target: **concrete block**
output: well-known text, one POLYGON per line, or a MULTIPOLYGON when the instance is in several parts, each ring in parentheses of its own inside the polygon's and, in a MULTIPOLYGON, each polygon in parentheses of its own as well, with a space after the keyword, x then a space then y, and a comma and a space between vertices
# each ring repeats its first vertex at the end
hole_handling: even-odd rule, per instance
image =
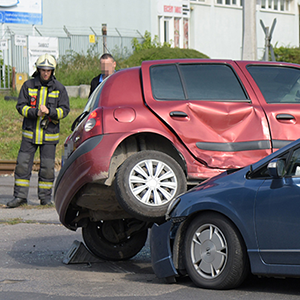
POLYGON ((80 98, 88 98, 90 90, 90 85, 80 85, 79 88, 79 94, 80 98))
POLYGON ((77 86, 66 86, 66 89, 69 97, 79 97, 79 87, 77 86))

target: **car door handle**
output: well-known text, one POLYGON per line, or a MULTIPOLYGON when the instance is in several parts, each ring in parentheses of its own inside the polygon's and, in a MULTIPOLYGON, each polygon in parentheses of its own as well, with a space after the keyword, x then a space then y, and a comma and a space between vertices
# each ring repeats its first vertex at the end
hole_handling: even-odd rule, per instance
POLYGON ((277 116, 276 114, 276 119, 279 120, 291 120, 296 118, 292 115, 290 114, 278 114, 277 116))
POLYGON ((168 114, 172 117, 178 117, 185 118, 189 116, 184 112, 180 111, 179 111, 173 111, 168 114))

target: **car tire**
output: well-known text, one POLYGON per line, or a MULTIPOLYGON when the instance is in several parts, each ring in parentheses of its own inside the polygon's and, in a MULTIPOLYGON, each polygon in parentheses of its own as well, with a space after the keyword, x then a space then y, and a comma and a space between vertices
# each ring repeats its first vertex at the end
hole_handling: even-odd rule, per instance
POLYGON ((185 264, 188 275, 196 285, 202 288, 217 289, 227 289, 234 288, 240 285, 246 277, 248 273, 249 267, 247 252, 241 237, 234 225, 226 218, 218 214, 211 213, 197 217, 190 224, 185 235, 184 248, 184 252, 185 264))
POLYGON ((159 151, 148 150, 136 153, 130 156, 119 168, 116 175, 115 184, 116 196, 121 207, 126 211, 136 218, 145 221, 151 221, 156 222, 163 219, 169 204, 172 199, 178 195, 186 191, 187 186, 186 181, 186 177, 180 165, 171 157, 159 151))
POLYGON ((147 228, 141 224, 143 228, 136 232, 130 229, 130 224, 131 220, 123 219, 121 220, 105 221, 93 222, 89 222, 87 226, 82 228, 82 235, 85 243, 89 250, 96 256, 102 259, 117 261, 130 259, 138 253, 142 249, 146 242, 148 233, 148 228, 147 228))

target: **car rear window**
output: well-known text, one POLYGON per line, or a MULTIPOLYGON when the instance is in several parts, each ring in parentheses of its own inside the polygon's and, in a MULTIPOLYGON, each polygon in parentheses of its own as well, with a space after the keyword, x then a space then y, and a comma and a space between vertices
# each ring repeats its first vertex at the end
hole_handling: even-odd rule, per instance
POLYGON ((223 64, 209 64, 176 64, 152 66, 150 70, 153 97, 158 100, 197 100, 226 101, 243 101, 247 100, 247 96, 238 78, 233 70, 230 66, 223 64))
POLYGON ((240 83, 232 69, 228 65, 216 64, 199 64, 197 65, 180 65, 180 70, 183 75, 185 85, 187 93, 188 99, 193 100, 245 100, 246 96, 242 88, 240 83))
POLYGON ((165 65, 163 66, 155 66, 151 68, 151 75, 152 91, 155 99, 174 100, 184 100, 185 98, 182 85, 176 65, 165 65))
POLYGON ((248 65, 247 69, 255 81, 262 93, 267 103, 300 103, 300 69, 293 68, 289 67, 279 66, 253 65, 248 65))

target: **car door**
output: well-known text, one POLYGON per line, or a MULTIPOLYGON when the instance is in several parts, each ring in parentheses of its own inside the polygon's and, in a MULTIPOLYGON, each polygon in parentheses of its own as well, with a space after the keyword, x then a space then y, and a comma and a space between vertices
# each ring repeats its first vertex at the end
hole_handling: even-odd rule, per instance
POLYGON ((296 65, 271 62, 268 63, 260 62, 255 63, 239 62, 241 68, 249 79, 250 84, 254 87, 257 85, 255 89, 258 98, 267 116, 270 127, 273 151, 274 151, 299 138, 300 126, 300 68, 296 65))
POLYGON ((174 133, 177 137, 197 159, 212 168, 232 168, 241 167, 256 161, 271 153, 269 127, 263 111, 251 87, 240 70, 233 61, 195 60, 170 60, 157 62, 143 62, 142 69, 143 86, 146 104, 174 133))
POLYGON ((256 233, 259 251, 264 263, 271 264, 300 265, 300 237, 299 239, 300 226, 300 148, 294 151, 288 167, 286 176, 284 178, 274 179, 270 178, 265 180, 258 190, 255 203, 255 215, 256 233))

